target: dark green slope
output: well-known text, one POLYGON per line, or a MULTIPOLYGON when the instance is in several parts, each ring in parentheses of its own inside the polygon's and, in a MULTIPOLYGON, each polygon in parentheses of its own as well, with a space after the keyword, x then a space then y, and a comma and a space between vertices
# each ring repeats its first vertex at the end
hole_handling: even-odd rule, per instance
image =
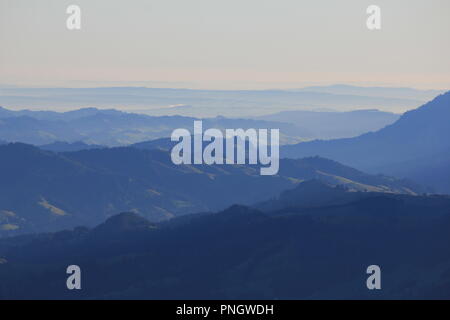
MULTIPOLYGON (((210 299, 301 299, 318 298, 343 299, 450 298, 450 255, 448 251, 450 220, 450 198, 443 196, 418 196, 378 194, 376 196, 342 200, 340 204, 299 208, 294 207, 264 212, 244 206, 234 206, 216 214, 191 215, 154 225, 131 213, 123 214, 112 218, 94 229, 79 228, 69 231, 0 240, 0 255, 4 262, 0 267, 0 298, 53 298, 210 299), (65 267, 70 264, 79 264, 83 271, 83 290, 74 293, 65 289, 65 267), (367 277, 366 267, 376 263, 382 267, 382 291, 369 291, 365 286, 367 277)), ((304 190, 309 194, 315 190, 304 190)))
POLYGON ((260 176, 258 166, 230 165, 209 166, 205 165, 175 165, 171 162, 169 153, 161 150, 145 150, 128 147, 86 150, 64 153, 53 153, 23 144, 0 145, 0 222, 0 236, 31 232, 53 231, 78 225, 92 226, 119 212, 126 211, 136 212, 152 221, 164 220, 183 214, 213 210, 219 210, 236 203, 248 205, 274 197, 281 192, 307 179, 319 179, 333 185, 342 184, 353 190, 364 190, 382 192, 413 193, 423 192, 421 188, 409 182, 381 176, 371 176, 329 160, 318 158, 310 158, 298 160, 281 160, 279 176, 260 176))

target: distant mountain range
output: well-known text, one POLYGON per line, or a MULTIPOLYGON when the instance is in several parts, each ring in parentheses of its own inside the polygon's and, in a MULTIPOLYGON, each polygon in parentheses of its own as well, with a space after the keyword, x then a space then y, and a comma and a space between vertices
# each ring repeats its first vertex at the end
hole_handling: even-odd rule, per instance
POLYGON ((450 240, 450 198, 446 196, 416 196, 393 194, 352 192, 315 181, 308 181, 260 209, 236 205, 217 213, 207 213, 183 216, 164 223, 152 223, 134 213, 122 213, 93 228, 78 227, 73 230, 0 239, 0 299, 448 299, 450 295, 450 254, 447 247, 450 240), (67 290, 65 269, 73 263, 81 267, 82 290, 67 290), (374 264, 381 266, 382 290, 366 290, 367 267, 374 264), (327 198, 323 204, 310 202, 311 195, 318 200, 321 193, 327 198))
POLYGON ((55 152, 72 152, 86 150, 105 148, 107 148, 99 145, 97 145, 87 144, 83 142, 79 141, 71 143, 70 143, 58 141, 53 143, 39 146, 40 149, 43 150, 55 152))
POLYGON ((415 194, 428 191, 413 183, 388 177, 368 175, 330 160, 319 158, 310 158, 298 160, 281 159, 279 176, 259 176, 259 166, 253 165, 173 165, 168 152, 159 150, 146 150, 133 147, 109 148, 86 150, 76 152, 56 153, 45 151, 29 145, 16 143, 0 146, 0 235, 34 232, 52 231, 77 225, 91 226, 118 212, 125 211, 137 212, 153 221, 159 221, 190 213, 222 209, 234 203, 251 204, 274 197, 282 191, 288 189, 305 180, 318 179, 334 185, 344 185, 351 190, 415 194))
POLYGON ((213 117, 220 116, 246 118, 270 114, 282 111, 297 110, 304 110, 321 111, 325 108, 340 111, 347 111, 355 109, 380 109, 400 113, 412 108, 416 108, 439 93, 412 89, 390 88, 338 87, 313 88, 286 90, 208 90, 170 89, 135 87, 72 88, 0 88, 0 105, 5 106, 40 109, 44 108, 69 109, 79 108, 85 106, 93 106, 105 108, 119 108, 123 110, 145 112, 150 115, 180 115, 192 117, 213 117))
MULTIPOLYGON (((94 108, 81 109, 67 112, 37 111, 24 110, 20 111, 13 111, 0 107, 0 137, 6 141, 27 143, 37 145, 46 145, 58 142, 65 142, 69 143, 80 142, 97 145, 112 146, 124 145, 170 136, 173 130, 179 128, 185 128, 192 131, 195 118, 176 116, 166 116, 156 117, 140 114, 122 112, 114 109, 101 110, 94 108)), ((225 129, 230 128, 241 128, 245 129, 252 128, 277 128, 281 130, 281 143, 291 143, 314 138, 307 130, 289 123, 247 119, 230 119, 222 117, 203 119, 204 129, 211 128, 225 129)))
MULTIPOLYGON (((192 130, 193 123, 197 118, 177 116, 164 116, 158 117, 132 113, 127 113, 112 109, 105 109, 87 108, 65 112, 20 110, 14 111, 0 107, 0 139, 11 142, 20 142, 38 145, 50 145, 54 143, 70 143, 81 142, 92 145, 119 146, 166 137, 169 137, 174 129, 181 128, 192 130)), ((236 128, 246 129, 251 128, 275 128, 280 129, 282 145, 320 138, 339 137, 350 137, 373 130, 379 129, 395 121, 400 116, 390 113, 370 110, 349 112, 309 112, 295 111, 277 114, 261 118, 247 119, 218 117, 203 119, 205 128, 231 129, 236 128)))
POLYGON ((404 87, 367 87, 339 84, 335 85, 325 86, 311 86, 300 89, 297 90, 300 91, 317 92, 324 93, 347 95, 351 95, 373 97, 378 97, 402 99, 411 99, 424 101, 424 102, 432 99, 440 94, 445 93, 445 90, 421 90, 404 87))
POLYGON ((406 113, 394 123, 378 131, 365 134, 354 138, 320 141, 305 142, 290 146, 286 146, 281 149, 281 155, 286 157, 297 158, 319 155, 323 157, 330 158, 350 166, 373 173, 380 172, 387 174, 414 179, 420 183, 432 186, 441 192, 450 192, 450 142, 448 138, 450 134, 450 91, 437 97, 419 108, 406 113))

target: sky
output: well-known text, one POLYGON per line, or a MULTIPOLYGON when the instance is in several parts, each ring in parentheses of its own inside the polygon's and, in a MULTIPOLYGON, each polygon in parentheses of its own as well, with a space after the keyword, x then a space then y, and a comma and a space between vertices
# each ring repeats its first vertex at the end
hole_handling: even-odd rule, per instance
POLYGON ((245 89, 288 88, 335 83, 411 87, 427 89, 450 89, 450 18, 450 0, 313 0, 128 0, 0 0, 0 86, 83 87, 127 85, 142 85, 150 87, 164 87, 218 89, 245 89), (368 30, 366 8, 373 3, 381 8, 381 30, 368 30), (74 4, 81 8, 81 30, 67 30, 67 7, 74 4))

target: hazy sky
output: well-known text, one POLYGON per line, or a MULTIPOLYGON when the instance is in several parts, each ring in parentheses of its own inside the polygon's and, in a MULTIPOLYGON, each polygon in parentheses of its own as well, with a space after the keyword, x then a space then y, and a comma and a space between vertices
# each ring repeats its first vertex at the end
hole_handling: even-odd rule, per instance
POLYGON ((252 0, 0 0, 0 85, 47 86, 84 86, 134 84, 160 87, 231 88, 256 88, 295 87, 312 84, 349 83, 366 85, 411 86, 421 88, 450 89, 450 1, 444 0, 252 0), (382 30, 371 31, 366 28, 366 8, 371 4, 380 5, 382 12, 382 30), (81 31, 69 31, 66 27, 66 8, 72 4, 80 5, 82 12, 81 31))

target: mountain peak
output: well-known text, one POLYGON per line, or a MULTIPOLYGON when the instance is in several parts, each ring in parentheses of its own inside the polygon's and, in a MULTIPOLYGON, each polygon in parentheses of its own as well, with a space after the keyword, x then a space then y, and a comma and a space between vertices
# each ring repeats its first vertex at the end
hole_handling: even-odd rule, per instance
POLYGON ((318 155, 370 173, 379 173, 412 179, 420 184, 434 188, 439 192, 448 192, 450 185, 444 181, 449 181, 448 175, 450 144, 447 137, 450 136, 450 129, 448 120, 450 116, 450 90, 416 109, 406 112, 396 122, 377 131, 371 132, 352 138, 329 140, 319 140, 284 146, 281 147, 280 153, 282 157, 298 158, 318 155), (439 174, 432 166, 439 168, 439 174))
POLYGON ((311 179, 301 183, 295 188, 291 190, 284 191, 280 196, 280 200, 291 200, 300 201, 304 202, 309 203, 315 202, 316 199, 319 202, 324 199, 330 197, 340 196, 348 191, 342 186, 334 186, 327 183, 318 179, 311 179))
POLYGON ((148 229, 155 226, 147 220, 138 214, 131 212, 123 212, 113 216, 106 220, 105 222, 94 229, 96 232, 117 233, 128 232, 148 229))
POLYGON ((407 112, 400 118, 398 122, 401 122, 406 120, 411 121, 410 119, 414 117, 418 117, 417 121, 423 121, 432 120, 436 121, 440 120, 440 116, 442 116, 442 111, 446 114, 450 112, 450 90, 444 93, 437 96, 432 100, 423 105, 416 109, 411 110, 407 112), (427 117, 433 117, 430 119, 427 117))
POLYGON ((321 205, 326 205, 344 202, 353 197, 357 193, 353 192, 349 192, 344 186, 338 185, 336 186, 330 185, 318 179, 312 179, 300 183, 296 188, 282 192, 277 199, 267 201, 256 205, 257 208, 266 211, 272 211, 290 207, 309 207, 321 205))

